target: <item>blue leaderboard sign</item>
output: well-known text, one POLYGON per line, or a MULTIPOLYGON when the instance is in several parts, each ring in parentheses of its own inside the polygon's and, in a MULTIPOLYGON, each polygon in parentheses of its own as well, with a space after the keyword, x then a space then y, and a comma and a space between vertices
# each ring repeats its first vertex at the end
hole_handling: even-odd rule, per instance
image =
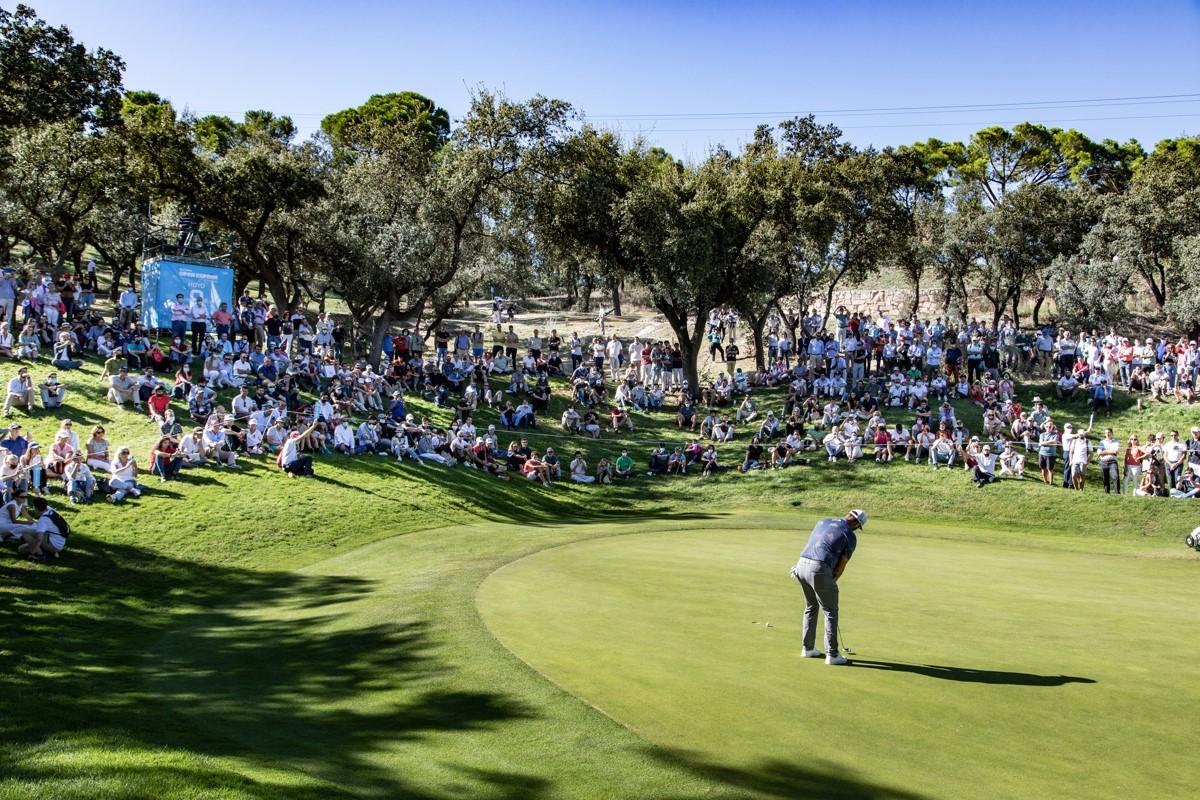
POLYGON ((231 268, 214 264, 203 264, 167 258, 155 258, 144 263, 142 269, 142 296, 141 321, 147 327, 153 329, 170 328, 170 307, 174 302, 177 294, 183 294, 189 305, 198 295, 203 298, 211 314, 223 302, 233 309, 234 274, 231 268))

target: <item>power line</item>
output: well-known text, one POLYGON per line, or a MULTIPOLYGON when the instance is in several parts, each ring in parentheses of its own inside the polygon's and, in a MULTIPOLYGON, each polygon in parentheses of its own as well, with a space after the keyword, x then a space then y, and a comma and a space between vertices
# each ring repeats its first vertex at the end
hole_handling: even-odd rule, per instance
POLYGON ((1155 95, 1044 101, 1029 101, 1002 103, 918 106, 902 106, 867 108, 816 109, 805 111, 719 112, 688 112, 684 113, 587 115, 592 119, 662 119, 762 117, 789 117, 809 114, 820 115, 846 114, 857 115, 924 114, 1049 108, 1078 108, 1171 103, 1187 103, 1200 101, 1200 92, 1187 94, 1155 95))
MULTIPOLYGON (((880 115, 959 113, 982 111, 1031 110, 1057 108, 1078 108, 1147 105, 1200 102, 1200 93, 1175 94, 1073 99, 970 104, 844 108, 838 109, 814 109, 805 111, 705 112, 614 114, 585 115, 591 120, 727 119, 746 118, 787 118, 809 114, 820 115, 880 115)), ((295 118, 323 118, 330 112, 294 112, 286 115, 295 118)), ((188 109, 197 114, 239 115, 245 111, 225 111, 202 109, 188 109)))
MULTIPOLYGON (((925 121, 909 123, 898 123, 837 126, 843 130, 860 129, 929 127, 960 126, 983 127, 994 125, 1013 125, 1025 122, 1036 121, 1029 119, 1019 119, 1004 121, 991 120, 979 121, 925 121)), ((1200 117, 1200 112, 1185 114, 1105 116, 1050 119, 1035 120, 1043 123, 1065 123, 1093 121, 1130 120, 1140 120, 1200 117)), ((746 127, 732 128, 690 128, 674 129, 649 126, 638 130, 656 133, 685 133, 750 132, 746 127)))

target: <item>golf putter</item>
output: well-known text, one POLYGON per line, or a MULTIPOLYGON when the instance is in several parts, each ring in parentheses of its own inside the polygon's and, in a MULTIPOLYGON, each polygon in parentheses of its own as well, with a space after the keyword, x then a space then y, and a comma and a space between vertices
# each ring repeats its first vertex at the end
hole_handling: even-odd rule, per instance
POLYGON ((836 629, 841 651, 851 655, 855 655, 855 651, 849 647, 845 640, 840 624, 840 619, 836 629))

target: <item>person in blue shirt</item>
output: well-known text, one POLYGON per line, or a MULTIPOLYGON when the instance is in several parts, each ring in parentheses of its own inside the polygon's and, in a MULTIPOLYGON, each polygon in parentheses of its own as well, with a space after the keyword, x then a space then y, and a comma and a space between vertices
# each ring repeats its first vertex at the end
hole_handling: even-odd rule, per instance
POLYGON ((275 381, 278 377, 278 373, 273 361, 268 358, 261 365, 257 371, 257 375, 260 381, 275 381))
POLYGON ((854 552, 857 542, 855 531, 862 529, 868 518, 863 509, 853 509, 841 518, 824 518, 815 525, 798 562, 790 573, 801 586, 806 600, 802 632, 802 656, 806 658, 818 658, 825 655, 827 665, 845 665, 849 661, 839 653, 837 640, 838 620, 838 581, 854 552), (823 609, 825 620, 825 654, 815 647, 816 619, 818 608, 823 609))

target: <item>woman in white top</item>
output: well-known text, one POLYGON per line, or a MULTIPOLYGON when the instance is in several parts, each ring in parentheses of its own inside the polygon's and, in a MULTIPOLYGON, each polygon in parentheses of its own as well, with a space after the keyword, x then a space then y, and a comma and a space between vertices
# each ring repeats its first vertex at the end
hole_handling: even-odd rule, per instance
POLYGON ((34 525, 35 519, 26 507, 27 494, 23 489, 13 493, 12 498, 0 508, 0 540, 5 535, 11 536, 15 540, 20 540, 27 534, 32 534, 36 532, 34 525))
POLYGON ((132 494, 136 497, 141 497, 141 490, 138 486, 136 480, 138 472, 136 461, 128 447, 121 447, 118 452, 117 457, 111 464, 111 471, 112 477, 109 481, 109 485, 113 492, 108 497, 109 502, 117 504, 123 501, 128 494, 132 494))
POLYGON ((11 358, 13 354, 14 338, 11 333, 9 324, 6 322, 0 322, 0 356, 9 357, 11 358))

